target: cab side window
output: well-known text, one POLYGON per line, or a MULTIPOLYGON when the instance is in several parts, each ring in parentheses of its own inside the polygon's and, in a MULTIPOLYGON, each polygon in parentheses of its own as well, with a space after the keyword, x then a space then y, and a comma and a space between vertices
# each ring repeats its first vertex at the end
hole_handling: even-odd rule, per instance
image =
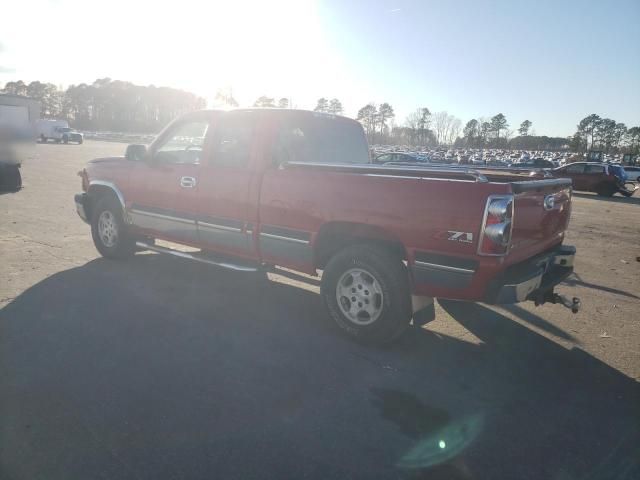
POLYGON ((229 113, 221 116, 218 123, 213 132, 212 142, 211 165, 236 168, 245 168, 249 165, 256 123, 255 118, 250 113, 242 114, 229 113))
POLYGON ((196 164, 200 162, 205 138, 209 127, 209 121, 201 120, 182 123, 179 125, 169 134, 155 151, 154 156, 154 160, 162 163, 185 164, 196 164))

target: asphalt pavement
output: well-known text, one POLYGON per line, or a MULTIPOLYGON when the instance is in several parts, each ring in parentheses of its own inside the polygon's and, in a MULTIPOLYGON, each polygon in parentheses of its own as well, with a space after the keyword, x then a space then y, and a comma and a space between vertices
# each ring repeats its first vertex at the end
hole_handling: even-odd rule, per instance
POLYGON ((145 252, 124 263, 101 259, 93 248, 88 229, 73 211, 73 196, 81 187, 76 171, 90 158, 124 151, 124 145, 87 141, 83 146, 37 145, 37 157, 23 165, 24 191, 0 196, 0 349, 0 478, 8 480, 39 479, 388 479, 640 479, 640 362, 639 273, 640 203, 576 195, 569 239, 578 246, 577 275, 562 287, 565 293, 582 295, 584 311, 574 316, 562 307, 518 305, 502 309, 479 304, 439 301, 436 321, 422 328, 414 328, 395 345, 380 349, 363 347, 343 337, 327 318, 318 294, 317 280, 282 274, 240 274, 145 252), (609 209, 612 225, 598 223, 594 213, 609 209), (633 220, 623 228, 613 228, 619 214, 633 220))

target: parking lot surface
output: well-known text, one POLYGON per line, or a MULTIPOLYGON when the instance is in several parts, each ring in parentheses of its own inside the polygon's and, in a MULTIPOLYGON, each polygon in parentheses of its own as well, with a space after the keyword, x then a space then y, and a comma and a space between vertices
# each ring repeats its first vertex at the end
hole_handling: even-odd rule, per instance
POLYGON ((575 193, 571 225, 565 242, 577 246, 576 274, 558 290, 582 299, 583 309, 577 316, 560 306, 523 304, 501 307, 444 301, 436 303, 437 319, 422 329, 414 328, 394 345, 381 349, 365 348, 342 337, 326 318, 318 293, 318 280, 276 275, 239 274, 144 252, 126 263, 100 259, 91 241, 89 229, 76 215, 72 196, 81 190, 76 172, 91 158, 124 153, 124 144, 88 141, 83 145, 37 145, 35 157, 22 166, 24 190, 0 198, 0 479, 320 478, 541 479, 632 479, 640 476, 640 198, 605 198, 575 193))

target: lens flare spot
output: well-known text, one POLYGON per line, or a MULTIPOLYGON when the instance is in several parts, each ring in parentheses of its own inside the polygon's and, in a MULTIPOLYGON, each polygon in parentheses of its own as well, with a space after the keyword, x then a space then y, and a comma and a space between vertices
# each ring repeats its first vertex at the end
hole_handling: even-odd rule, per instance
POLYGON ((440 449, 444 449, 446 448, 446 444, 444 440, 440 440, 438 446, 439 444, 440 449))

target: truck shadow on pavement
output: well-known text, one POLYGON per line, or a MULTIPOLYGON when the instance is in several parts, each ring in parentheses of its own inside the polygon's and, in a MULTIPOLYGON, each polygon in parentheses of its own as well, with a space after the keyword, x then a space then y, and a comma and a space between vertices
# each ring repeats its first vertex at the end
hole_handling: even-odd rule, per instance
POLYGON ((583 281, 575 272, 573 275, 563 281, 564 284, 570 286, 580 286, 593 289, 615 294, 630 298, 638 299, 638 296, 628 292, 614 288, 591 283, 583 281))
POLYGON ((442 308, 482 342, 478 344, 416 327, 392 346, 375 350, 346 340, 328 321, 317 293, 255 275, 237 274, 154 255, 139 255, 124 264, 100 259, 56 274, 31 287, 0 311, 0 477, 15 479, 117 478, 121 479, 194 478, 368 478, 490 479, 539 478, 637 478, 640 471, 637 461, 640 442, 640 391, 638 383, 579 349, 568 350, 483 305, 441 301, 442 308))

